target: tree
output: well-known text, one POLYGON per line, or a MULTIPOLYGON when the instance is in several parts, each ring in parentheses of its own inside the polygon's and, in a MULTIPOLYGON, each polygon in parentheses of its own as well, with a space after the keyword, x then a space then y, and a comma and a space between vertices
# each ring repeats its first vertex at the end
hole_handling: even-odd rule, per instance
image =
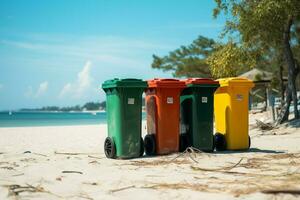
POLYGON ((191 45, 186 46, 182 46, 174 51, 170 52, 167 56, 162 57, 156 56, 158 55, 153 55, 153 59, 152 68, 161 69, 164 71, 174 71, 173 75, 176 77, 211 77, 211 73, 208 65, 206 59, 214 50, 214 45, 217 43, 213 40, 202 36, 200 36, 195 40, 193 41, 191 45))
POLYGON ((106 107, 106 101, 102 101, 99 106, 100 108, 101 109, 105 109, 106 107))
POLYGON ((213 53, 208 57, 207 62, 209 64, 212 76, 215 78, 228 77, 233 77, 238 75, 247 70, 250 68, 255 66, 256 62, 254 55, 249 51, 239 46, 235 43, 231 41, 224 45, 219 45, 213 53))
POLYGON ((88 110, 99 110, 100 109, 100 105, 102 104, 95 102, 87 102, 89 103, 85 103, 82 108, 88 110))
POLYGON ((282 111, 282 117, 280 121, 281 122, 287 121, 289 114, 289 109, 292 99, 294 106, 294 114, 295 118, 299 118, 297 107, 296 78, 299 71, 298 62, 295 58, 294 53, 292 49, 295 44, 299 44, 299 37, 297 37, 297 31, 299 26, 300 16, 300 0, 254 0, 250 1, 246 0, 216 0, 217 6, 214 10, 214 16, 217 16, 222 11, 226 14, 232 15, 227 20, 224 34, 239 33, 238 35, 241 43, 245 48, 252 49, 262 49, 265 51, 272 51, 282 49, 284 61, 288 68, 288 84, 286 92, 287 93, 286 100, 286 107, 282 111))

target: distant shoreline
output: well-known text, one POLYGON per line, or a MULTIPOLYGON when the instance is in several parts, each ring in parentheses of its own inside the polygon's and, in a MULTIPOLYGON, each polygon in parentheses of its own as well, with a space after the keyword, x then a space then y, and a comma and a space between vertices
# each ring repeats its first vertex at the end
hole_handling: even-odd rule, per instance
POLYGON ((106 112, 94 111, 65 111, 19 111, 15 112, 0 112, 0 127, 12 127, 45 126, 51 126, 78 125, 101 124, 106 124, 107 120, 106 119, 106 112))
MULTIPOLYGON (((105 111, 101 111, 97 110, 98 111, 28 111, 4 112, 0 112, 0 127, 32 127, 43 126, 41 127, 48 126, 62 126, 85 125, 90 125, 107 124, 107 114, 105 111)), ((146 116, 145 112, 142 112, 142 118, 146 120, 146 116)))
POLYGON ((0 113, 26 113, 24 112, 29 113, 106 113, 106 111, 104 110, 95 110, 79 111, 56 111, 48 110, 50 111, 44 110, 2 110, 4 111, 0 111, 0 113))

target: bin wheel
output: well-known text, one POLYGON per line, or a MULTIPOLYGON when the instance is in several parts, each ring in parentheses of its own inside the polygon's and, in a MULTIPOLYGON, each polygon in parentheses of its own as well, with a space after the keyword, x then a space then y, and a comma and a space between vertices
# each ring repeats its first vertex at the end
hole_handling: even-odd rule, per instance
POLYGON ((140 152, 139 156, 142 157, 144 153, 144 142, 141 136, 140 141, 140 152))
POLYGON ((156 154, 156 145, 155 138, 154 134, 147 134, 144 139, 144 141, 145 151, 146 155, 152 156, 156 154))
POLYGON ((251 139, 249 135, 248 138, 248 142, 249 140, 248 145, 248 149, 250 149, 251 143, 251 139))
POLYGON ((215 137, 213 135, 213 139, 212 150, 211 152, 215 152, 214 151, 216 147, 215 137))
POLYGON ((104 151, 107 158, 111 158, 111 159, 116 157, 116 151, 115 144, 112 138, 108 137, 106 137, 104 144, 104 151))
POLYGON ((226 142, 225 135, 224 135, 220 133, 216 133, 214 137, 216 138, 214 138, 215 142, 215 145, 216 151, 222 151, 226 150, 226 142))
POLYGON ((179 139, 179 152, 184 152, 189 145, 188 140, 188 135, 186 134, 180 134, 179 139))

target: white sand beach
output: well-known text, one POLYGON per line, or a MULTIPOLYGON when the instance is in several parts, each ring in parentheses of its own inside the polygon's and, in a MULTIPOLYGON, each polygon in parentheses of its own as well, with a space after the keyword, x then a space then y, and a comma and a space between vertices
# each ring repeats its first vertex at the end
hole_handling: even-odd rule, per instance
POLYGON ((195 153, 174 154, 166 156, 149 157, 127 160, 115 160, 107 159, 103 152, 103 143, 107 133, 106 125, 43 127, 5 128, 0 128, 0 199, 115 199, 222 199, 299 199, 300 181, 300 135, 299 122, 282 125, 278 128, 267 131, 262 131, 255 127, 255 119, 269 118, 263 114, 251 115, 250 123, 252 142, 251 150, 244 152, 237 152, 195 153), (298 195, 289 194, 298 191, 298 195))

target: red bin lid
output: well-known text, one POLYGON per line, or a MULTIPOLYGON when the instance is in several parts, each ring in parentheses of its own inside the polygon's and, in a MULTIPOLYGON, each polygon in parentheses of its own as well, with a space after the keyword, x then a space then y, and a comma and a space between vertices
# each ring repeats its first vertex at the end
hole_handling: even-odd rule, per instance
POLYGON ((185 80, 184 80, 186 84, 186 85, 191 84, 219 84, 219 82, 217 81, 212 80, 214 79, 204 78, 189 78, 185 80))
POLYGON ((184 88, 185 86, 185 82, 177 79, 167 78, 154 78, 156 79, 148 80, 148 87, 160 87, 177 88, 184 88))

